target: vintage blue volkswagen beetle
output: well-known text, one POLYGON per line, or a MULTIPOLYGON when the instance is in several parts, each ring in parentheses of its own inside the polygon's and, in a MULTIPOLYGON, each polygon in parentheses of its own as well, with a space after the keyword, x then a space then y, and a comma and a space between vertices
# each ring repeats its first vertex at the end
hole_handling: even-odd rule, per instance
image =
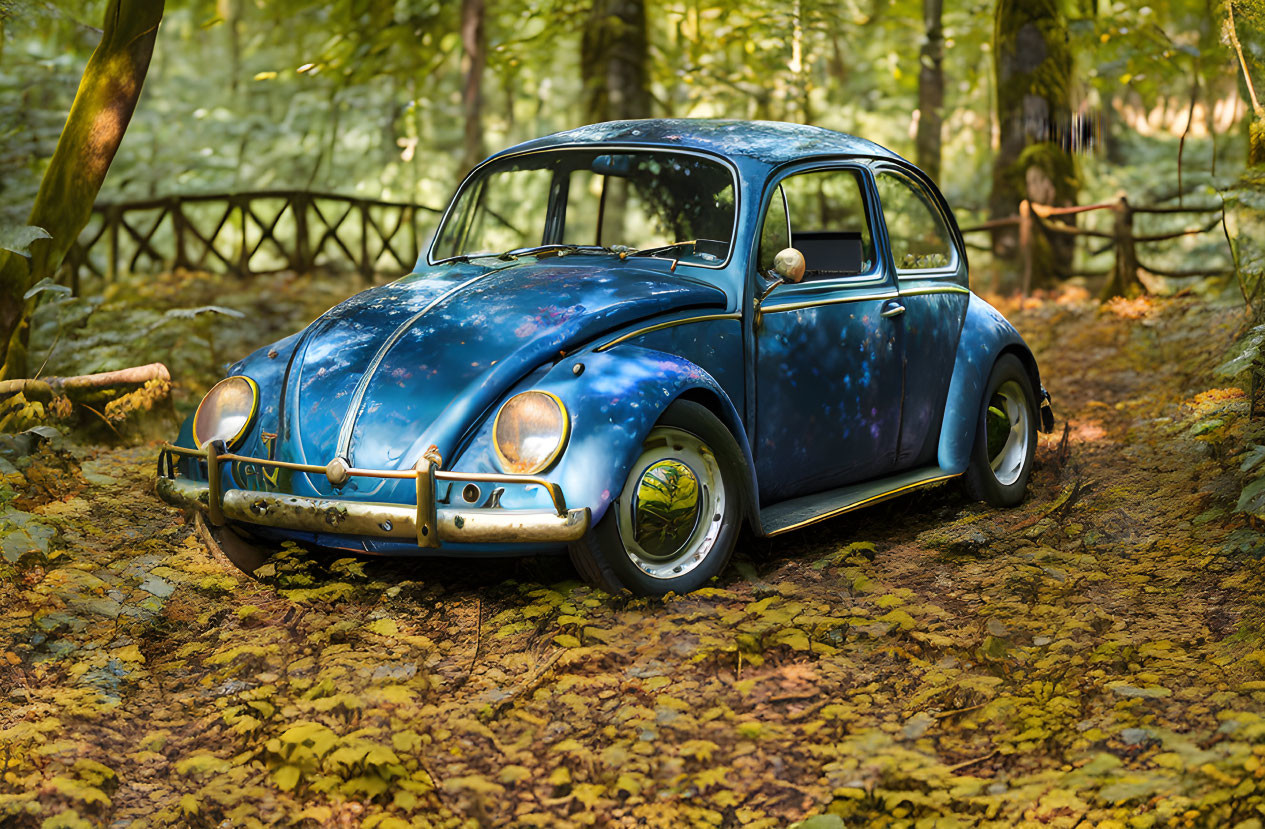
POLYGON ((968 288, 967 256, 953 214, 933 183, 909 162, 869 141, 814 127, 760 122, 660 120, 596 124, 528 142, 489 158, 464 179, 415 273, 351 297, 301 331, 234 364, 159 457, 158 493, 168 502, 198 509, 227 538, 294 539, 327 547, 382 554, 511 555, 568 549, 580 573, 599 586, 648 594, 696 589, 724 568, 744 521, 757 535, 774 536, 922 486, 960 476, 970 496, 1004 507, 1023 499, 1039 429, 1053 424, 1034 358, 1014 327, 968 288))

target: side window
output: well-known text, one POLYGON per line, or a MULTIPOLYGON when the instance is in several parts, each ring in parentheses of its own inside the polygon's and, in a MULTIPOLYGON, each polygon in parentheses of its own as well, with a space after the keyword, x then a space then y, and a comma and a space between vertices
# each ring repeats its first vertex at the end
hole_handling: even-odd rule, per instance
POLYGON ((876 182, 889 237, 892 256, 898 272, 944 269, 953 263, 953 250, 948 230, 940 214, 923 188, 903 174, 886 170, 877 172, 876 182))
POLYGON ((860 172, 852 169, 832 169, 806 172, 790 176, 781 182, 780 189, 785 197, 785 209, 781 195, 775 192, 767 212, 761 238, 759 262, 762 271, 770 267, 774 256, 786 243, 787 217, 789 213, 790 244, 804 255, 806 263, 805 281, 863 274, 873 270, 875 262, 871 230, 868 224, 860 172))
POLYGON ((783 191, 780 185, 772 194, 764 220, 761 233, 758 258, 758 266, 761 273, 767 273, 771 271, 777 253, 790 246, 786 208, 783 191))

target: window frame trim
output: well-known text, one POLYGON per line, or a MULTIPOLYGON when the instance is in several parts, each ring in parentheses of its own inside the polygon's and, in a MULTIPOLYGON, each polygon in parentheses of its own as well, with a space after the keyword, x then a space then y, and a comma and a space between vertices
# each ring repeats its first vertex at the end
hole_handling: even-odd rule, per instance
POLYGON ((900 165, 880 161, 870 165, 874 178, 875 194, 883 224, 883 234, 893 274, 898 284, 901 280, 932 279, 958 276, 962 270, 966 259, 955 232, 956 225, 946 212, 941 198, 924 182, 900 165), (948 265, 936 268, 916 269, 900 269, 892 249, 890 234, 881 195, 878 191, 878 176, 884 173, 890 173, 920 190, 929 204, 934 205, 935 211, 933 215, 940 220, 953 256, 948 265))
MULTIPOLYGON (((814 158, 787 165, 774 171, 766 180, 766 194, 776 188, 781 193, 786 219, 788 240, 792 240, 790 211, 783 184, 790 177, 818 172, 849 170, 857 174, 858 190, 863 202, 874 251, 875 262, 872 268, 860 274, 809 280, 796 283, 784 283, 777 293, 813 293, 830 289, 872 288, 889 281, 877 235, 876 213, 881 212, 874 175, 866 159, 850 157, 846 158, 814 158)), ((759 246, 763 231, 765 216, 772 201, 771 195, 767 201, 762 197, 763 210, 757 213, 759 224, 753 233, 752 272, 758 277, 765 277, 759 271, 759 246)), ((883 231, 885 239, 886 228, 884 224, 883 231)))
MULTIPOLYGON (((738 166, 728 157, 710 151, 688 147, 679 147, 654 144, 626 143, 569 142, 524 151, 499 153, 489 157, 476 166, 464 177, 451 196, 426 249, 426 265, 433 266, 458 261, 467 256, 472 260, 495 257, 499 254, 474 255, 460 254, 440 259, 434 259, 435 247, 460 197, 467 187, 485 168, 494 163, 539 154, 572 151, 638 152, 696 156, 715 162, 730 173, 734 197, 733 214, 728 254, 722 262, 715 264, 681 262, 682 265, 713 270, 723 270, 730 265, 739 246, 739 230, 742 211, 742 179, 738 166)), ((487 181, 481 181, 478 186, 484 187, 487 181)))

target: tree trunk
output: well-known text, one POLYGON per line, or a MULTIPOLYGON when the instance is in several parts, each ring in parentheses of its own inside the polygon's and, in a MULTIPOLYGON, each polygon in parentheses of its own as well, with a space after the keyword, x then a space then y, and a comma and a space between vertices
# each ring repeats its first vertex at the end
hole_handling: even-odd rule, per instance
POLYGON ((586 117, 591 122, 649 117, 651 108, 648 80, 648 42, 645 0, 593 0, 581 39, 581 70, 584 76, 586 117))
POLYGON ((1234 0, 1230 0, 1225 7, 1227 16, 1225 32, 1236 55, 1241 73, 1241 79, 1247 90, 1252 116, 1248 123, 1248 167, 1265 165, 1265 109, 1260 102, 1253 79, 1237 30, 1234 0))
MULTIPOLYGON (((993 219, 1013 215, 1024 198, 1036 203, 1064 206, 1076 203, 1078 184, 1076 164, 1069 150, 1073 58, 1057 0, 998 0, 995 14, 994 65, 1000 146, 994 161, 990 211, 993 219)), ((1042 232, 1033 236, 1034 287, 1039 287, 1071 269, 1075 236, 1042 232)), ((1009 228, 994 233, 993 249, 995 257, 1013 262, 1017 257, 1017 234, 1009 228)))
POLYGON ((919 97, 919 116, 916 139, 916 156, 918 165, 935 181, 939 181, 941 168, 944 89, 943 59, 944 41, 942 22, 943 0, 923 0, 923 11, 925 26, 925 39, 920 52, 919 97))
POLYGON ((43 178, 27 224, 44 228, 52 237, 32 243, 30 262, 17 255, 0 250, 0 366, 0 380, 25 375, 26 311, 23 295, 36 280, 52 276, 90 218, 92 205, 121 142, 140 95, 164 9, 164 0, 110 0, 106 10, 101 40, 87 64, 59 142, 43 178))
POLYGON ((483 160, 486 154, 483 136, 482 111, 482 82, 486 62, 485 9, 485 0, 462 0, 461 11, 461 36, 463 48, 462 69, 464 80, 462 99, 465 123, 463 167, 468 170, 483 160))

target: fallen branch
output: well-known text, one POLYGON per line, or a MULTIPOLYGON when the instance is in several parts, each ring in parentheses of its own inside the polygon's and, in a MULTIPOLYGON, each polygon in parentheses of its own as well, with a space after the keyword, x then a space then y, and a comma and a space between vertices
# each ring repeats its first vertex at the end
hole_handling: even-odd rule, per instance
POLYGON ((167 367, 161 363, 153 363, 148 365, 95 374, 66 377, 53 377, 42 380, 32 380, 24 379, 0 381, 0 396, 21 394, 29 399, 38 399, 42 396, 51 397, 59 393, 74 396, 77 392, 94 391, 128 385, 141 385, 154 380, 170 382, 171 378, 167 367))

